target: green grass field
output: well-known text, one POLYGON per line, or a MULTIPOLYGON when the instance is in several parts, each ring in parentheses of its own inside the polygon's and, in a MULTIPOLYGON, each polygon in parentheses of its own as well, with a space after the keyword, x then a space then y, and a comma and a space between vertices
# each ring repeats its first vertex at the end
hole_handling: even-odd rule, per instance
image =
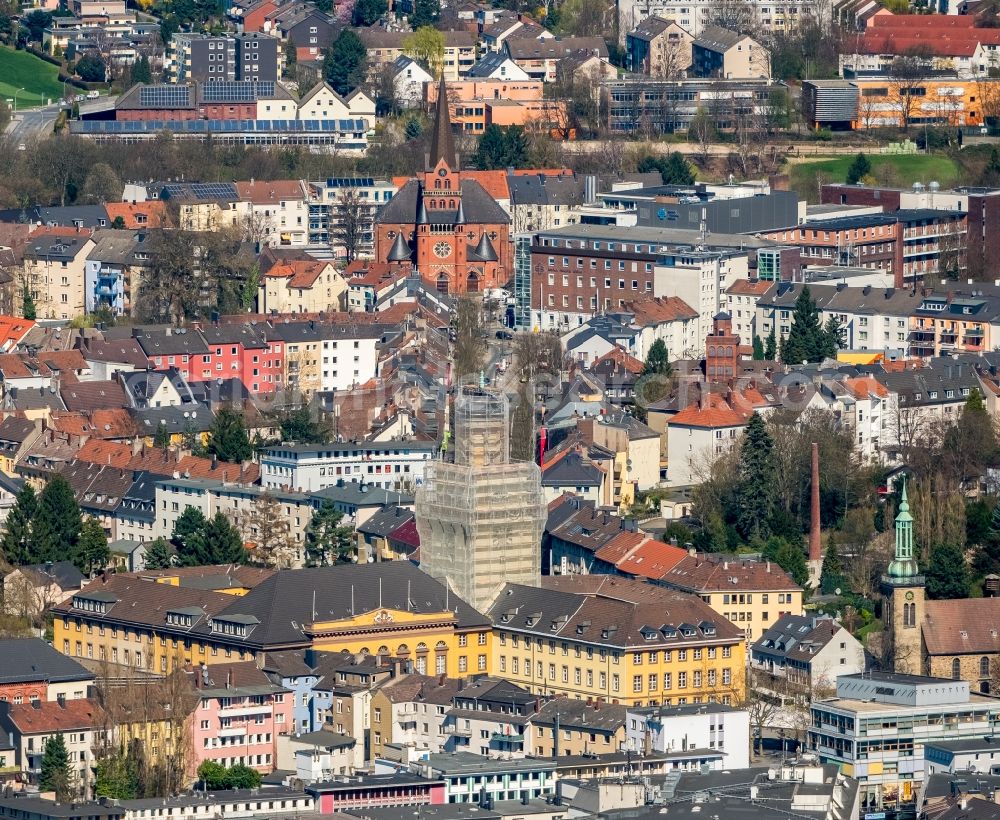
MULTIPOLYGON (((915 182, 928 183, 936 180, 944 187, 955 183, 958 178, 958 169, 953 159, 940 155, 888 155, 868 154, 872 167, 872 175, 880 184, 893 186, 908 187, 915 182)), ((854 160, 854 156, 843 156, 832 159, 797 163, 790 166, 791 187, 810 202, 818 202, 818 183, 832 183, 845 181, 848 168, 854 160)))
POLYGON ((55 101, 62 97, 63 86, 58 80, 58 68, 25 51, 18 51, 5 47, 0 47, 0 96, 5 100, 13 100, 17 91, 17 108, 44 105, 48 97, 55 101))

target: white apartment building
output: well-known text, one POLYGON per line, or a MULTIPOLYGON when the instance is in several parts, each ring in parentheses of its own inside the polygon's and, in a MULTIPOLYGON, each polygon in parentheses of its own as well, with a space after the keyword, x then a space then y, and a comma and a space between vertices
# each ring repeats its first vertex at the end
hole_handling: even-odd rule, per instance
POLYGON ((747 768, 749 764, 750 721, 748 712, 718 703, 677 706, 629 707, 626 713, 626 725, 627 749, 638 754, 655 753, 681 754, 691 752, 689 764, 679 763, 678 768, 699 768, 706 751, 719 754, 708 758, 707 763, 712 770, 747 768))
POLYGON ((738 281, 748 279, 749 257, 745 251, 693 251, 679 252, 670 258, 670 264, 657 264, 654 271, 653 296, 658 297, 678 297, 698 313, 698 325, 695 338, 703 338, 711 328, 713 317, 727 307, 727 290, 738 281))
MULTIPOLYGON (((723 6, 723 2, 692 2, 688 0, 620 0, 617 6, 622 41, 626 32, 633 31, 643 20, 653 15, 676 22, 695 37, 700 36, 702 29, 715 19, 723 6)), ((752 0, 749 4, 756 19, 762 29, 773 32, 794 31, 804 19, 817 13, 818 5, 815 0, 782 0, 776 3, 769 0, 752 0)))
POLYGON ((304 182, 297 180, 252 181, 246 182, 236 182, 235 186, 240 199, 234 205, 251 239, 267 246, 302 247, 309 243, 308 227, 309 223, 308 188, 304 182))
POLYGON ((324 329, 322 345, 320 390, 329 392, 346 390, 375 378, 378 374, 379 355, 378 346, 383 332, 377 327, 359 325, 354 327, 344 326, 333 326, 324 329))
POLYGON ((423 441, 394 441, 390 440, 315 444, 280 444, 265 449, 261 455, 261 482, 264 487, 277 489, 286 488, 302 492, 310 492, 334 485, 340 480, 363 482, 375 488, 411 491, 423 483, 426 466, 435 455, 439 445, 435 442, 423 441))

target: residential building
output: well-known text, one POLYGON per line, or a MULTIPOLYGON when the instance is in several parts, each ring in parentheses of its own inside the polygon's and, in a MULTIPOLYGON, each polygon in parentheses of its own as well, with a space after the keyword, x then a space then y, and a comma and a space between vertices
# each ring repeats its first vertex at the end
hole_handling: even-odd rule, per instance
POLYGON ((747 711, 718 703, 700 704, 701 705, 633 707, 628 708, 626 718, 627 748, 637 754, 663 753, 688 757, 677 766, 686 770, 699 770, 702 757, 706 752, 710 755, 709 769, 714 770, 731 770, 749 767, 750 729, 750 717, 747 711))
POLYGON ((515 174, 508 177, 512 228, 515 233, 523 233, 549 229, 577 222, 577 218, 573 213, 574 208, 584 202, 584 179, 573 174, 559 175, 539 174, 515 174))
POLYGON ((251 181, 235 183, 241 207, 243 223, 255 242, 267 245, 287 247, 300 247, 308 244, 308 191, 304 182, 296 180, 251 181))
POLYGON ((784 689, 780 684, 786 684, 791 693, 818 693, 835 688, 837 676, 863 673, 865 669, 864 647, 852 634, 831 617, 787 615, 766 630, 750 647, 750 668, 762 672, 778 685, 771 688, 784 689))
POLYGON ((306 313, 313 314, 324 312, 343 310, 345 306, 347 284, 343 277, 330 262, 318 260, 307 261, 294 259, 276 264, 267 271, 261 284, 259 301, 262 312, 283 314, 306 313))
POLYGON ((315 445, 282 444, 267 448, 261 454, 261 479, 263 486, 273 488, 290 488, 305 492, 311 492, 335 485, 340 481, 364 481, 371 489, 411 492, 425 480, 426 469, 438 447, 438 443, 415 440, 400 441, 389 440, 354 443, 335 443, 315 445))
MULTIPOLYGON (((386 681, 372 693, 370 710, 371 724, 364 729, 370 733, 371 743, 370 759, 377 760, 387 757, 387 746, 400 746, 408 749, 417 756, 445 751, 445 744, 454 737, 445 733, 446 714, 462 685, 460 679, 416 674, 405 674, 397 678, 386 681)), ((472 670, 459 670, 463 675, 472 670)))
MULTIPOLYGON (((517 74, 525 76, 522 80, 471 76, 446 84, 449 112, 455 128, 466 134, 480 136, 490 124, 505 127, 514 125, 538 127, 569 137, 573 135, 564 101, 544 99, 542 81, 529 78, 515 65, 507 59, 517 74)), ((435 106, 439 98, 440 88, 435 82, 424 85, 424 104, 428 107, 435 106)), ((491 61, 503 55, 492 55, 484 59, 491 61)), ((481 175, 469 175, 474 179, 482 180, 481 175)))
POLYGON ((79 230, 74 234, 69 234, 65 231, 42 228, 32 233, 24 252, 23 265, 23 283, 33 298, 38 318, 44 319, 69 319, 83 314, 85 310, 85 299, 86 261, 95 244, 90 230, 79 230))
POLYGON ((715 612, 698 597, 631 580, 600 576, 566 576, 544 579, 542 589, 506 583, 488 613, 494 625, 494 672, 537 693, 564 694, 578 699, 595 698, 626 705, 649 705, 717 702, 732 703, 742 700, 745 649, 742 632, 715 612))
POLYGON ((640 73, 655 77, 674 79, 684 76, 691 66, 693 36, 675 21, 654 15, 648 17, 632 30, 627 33, 625 38, 626 66, 632 73, 640 73))
POLYGON ((294 732, 290 693, 282 686, 273 684, 254 662, 247 662, 204 665, 194 673, 192 682, 198 697, 197 707, 188 720, 193 756, 191 772, 205 761, 213 761, 227 768, 239 763, 266 774, 278 767, 279 736, 294 732))
POLYGON ((374 128, 375 122, 375 101, 359 88, 346 97, 341 97, 327 82, 320 82, 301 98, 298 107, 298 116, 300 120, 308 122, 319 122, 335 120, 363 120, 366 129, 374 128))
POLYGON ((342 477, 326 487, 309 493, 314 507, 318 508, 326 501, 331 502, 335 510, 341 513, 345 519, 345 524, 351 524, 357 527, 361 526, 373 516, 386 507, 413 510, 414 496, 383 488, 376 490, 374 485, 361 480, 350 480, 342 477))
POLYGON ((338 778, 334 780, 309 784, 310 793, 315 795, 317 808, 324 814, 330 814, 368 808, 374 806, 393 806, 406 807, 411 810, 422 805, 439 805, 445 802, 445 783, 441 778, 427 777, 403 771, 338 778))
POLYGON ((904 807, 916 800, 918 790, 928 774, 924 756, 924 743, 977 738, 996 733, 1000 717, 1000 704, 993 698, 971 693, 968 681, 885 672, 872 672, 838 677, 836 697, 815 700, 812 704, 808 747, 823 763, 836 763, 846 775, 856 778, 860 782, 862 810, 876 811, 904 807))
POLYGON ((194 33, 178 32, 171 35, 165 66, 166 73, 173 83, 184 84, 192 81, 199 82, 237 81, 237 44, 235 39, 227 36, 218 36, 194 33))
POLYGON ((134 295, 138 292, 143 270, 149 266, 150 253, 146 242, 148 235, 141 231, 130 231, 103 229, 94 232, 93 240, 95 244, 88 254, 85 266, 85 310, 92 313, 99 308, 110 309, 116 316, 131 315, 134 295))
POLYGON ((0 701, 16 705, 81 699, 86 697, 90 686, 95 679, 95 675, 76 661, 63 655, 39 638, 0 639, 0 650, 4 658, 4 671, 0 679, 0 701))
POLYGON ((3 611, 10 615, 29 619, 33 621, 43 618, 47 609, 81 587, 85 580, 77 567, 69 560, 42 564, 16 567, 3 577, 2 585, 3 595, 3 611))
POLYGON ((692 44, 692 57, 691 72, 693 76, 703 78, 748 79, 770 79, 770 52, 750 36, 715 25, 710 25, 703 28, 692 44))
MULTIPOLYGON (((446 30, 442 32, 444 39, 444 52, 441 65, 441 78, 446 81, 454 81, 463 76, 476 62, 476 36, 467 30, 446 30)), ((404 42, 408 35, 401 31, 388 31, 374 27, 358 29, 358 34, 367 47, 371 72, 381 71, 383 67, 393 64, 399 57, 404 55, 405 47, 404 42)))
POLYGON ((70 766, 76 779, 79 796, 91 797, 94 780, 95 751, 105 740, 104 717, 100 706, 96 701, 87 698, 69 699, 60 696, 54 701, 34 701, 30 703, 14 704, 0 701, 0 725, 14 744, 16 762, 28 782, 38 785, 45 744, 57 734, 62 734, 68 753, 70 766))
POLYGON ((527 751, 537 757, 550 757, 595 756, 619 752, 626 747, 626 707, 607 703, 598 698, 592 702, 568 697, 556 697, 541 704, 533 714, 529 715, 527 751))
POLYGON ((669 587, 696 595, 718 614, 743 631, 748 646, 759 638, 769 629, 788 615, 802 616, 803 610, 803 591, 781 567, 767 560, 717 554, 696 553, 687 556, 676 564, 661 577, 659 583, 669 587))
POLYGON ((936 775, 960 775, 964 773, 981 773, 995 776, 1000 774, 1000 750, 995 736, 988 735, 984 737, 956 740, 929 741, 924 744, 924 752, 926 771, 925 789, 929 788, 929 781, 936 775))
POLYGON ((388 69, 393 78, 393 91, 396 104, 403 108, 417 108, 423 103, 425 84, 429 83, 433 84, 434 77, 413 58, 402 54, 394 60, 388 69))
POLYGON ((235 35, 236 55, 236 79, 243 81, 266 81, 275 82, 280 79, 282 62, 281 42, 278 37, 265 35, 258 32, 243 32, 235 35))
POLYGON ((559 75, 559 64, 564 60, 584 55, 596 55, 602 63, 607 63, 608 55, 607 46, 602 37, 584 37, 555 37, 538 39, 528 38, 511 38, 504 41, 502 53, 513 62, 532 79, 550 83, 555 82, 559 75))
POLYGON ((355 208, 361 216, 360 235, 353 251, 355 258, 372 258, 374 253, 374 223, 376 213, 381 206, 389 201, 398 189, 393 180, 378 180, 373 178, 354 177, 350 178, 329 178, 325 181, 308 183, 309 203, 309 244, 329 244, 337 258, 347 257, 347 249, 344 243, 345 219, 350 212, 352 220, 355 208))

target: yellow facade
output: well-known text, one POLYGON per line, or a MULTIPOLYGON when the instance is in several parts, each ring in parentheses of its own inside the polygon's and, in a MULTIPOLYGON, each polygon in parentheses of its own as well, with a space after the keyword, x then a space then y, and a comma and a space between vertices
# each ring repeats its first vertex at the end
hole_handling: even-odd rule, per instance
MULTIPOLYGON (((245 595, 250 591, 251 587, 220 586, 219 588, 211 589, 211 591, 229 595, 236 597, 241 597, 245 595)), ((176 587, 180 587, 180 576, 160 576, 154 579, 155 583, 163 584, 176 587)), ((233 577, 226 575, 227 581, 231 583, 233 577)))
POLYGON ((794 587, 781 591, 744 591, 744 586, 740 591, 724 592, 713 591, 701 593, 700 597, 719 614, 744 631, 748 644, 757 640, 784 615, 800 615, 804 614, 802 590, 794 587))
MULTIPOLYGON (((412 661, 414 671, 432 675, 444 673, 456 677, 489 672, 492 644, 489 626, 459 629, 454 612, 417 613, 388 609, 381 609, 348 619, 302 625, 310 641, 302 645, 325 651, 401 657, 412 661)), ((255 650, 244 648, 240 639, 217 635, 189 635, 169 626, 117 625, 87 611, 70 614, 56 613, 53 646, 65 655, 137 668, 156 674, 165 674, 188 665, 212 664, 255 659, 255 650)))
POLYGON ((420 613, 384 608, 347 619, 306 624, 304 629, 312 638, 312 647, 318 650, 406 658, 412 662, 414 672, 430 675, 445 674, 451 678, 490 672, 490 661, 493 638, 489 627, 458 630, 455 612, 420 613))
POLYGON ((579 699, 596 698, 629 706, 690 704, 708 702, 736 704, 745 700, 745 643, 739 639, 683 644, 655 645, 616 648, 589 642, 526 636, 497 627, 493 636, 493 673, 540 694, 562 694, 579 699))

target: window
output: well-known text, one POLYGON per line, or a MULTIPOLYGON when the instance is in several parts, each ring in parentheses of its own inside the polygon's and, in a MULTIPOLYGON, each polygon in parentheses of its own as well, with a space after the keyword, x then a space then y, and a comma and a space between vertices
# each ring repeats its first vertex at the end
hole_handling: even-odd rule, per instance
POLYGON ((960 659, 957 657, 952 660, 952 666, 951 673, 952 679, 957 680, 961 680, 961 668, 960 659))
POLYGON ((987 656, 983 656, 980 661, 980 677, 987 678, 990 676, 990 661, 987 656))

